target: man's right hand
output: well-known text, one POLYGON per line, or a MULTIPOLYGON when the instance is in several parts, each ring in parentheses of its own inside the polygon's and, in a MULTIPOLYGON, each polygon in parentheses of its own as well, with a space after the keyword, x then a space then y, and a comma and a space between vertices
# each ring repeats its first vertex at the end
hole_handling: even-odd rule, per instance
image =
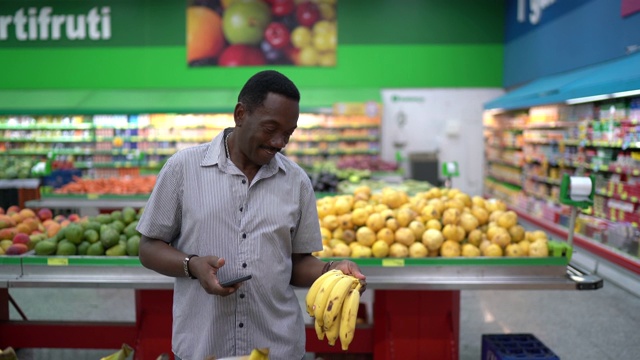
POLYGON ((218 270, 225 264, 225 260, 216 256, 204 256, 202 257, 195 257, 190 260, 189 265, 190 272, 196 277, 205 291, 209 294, 223 296, 227 296, 232 294, 242 285, 240 283, 227 287, 222 287, 218 278, 217 275, 218 270))

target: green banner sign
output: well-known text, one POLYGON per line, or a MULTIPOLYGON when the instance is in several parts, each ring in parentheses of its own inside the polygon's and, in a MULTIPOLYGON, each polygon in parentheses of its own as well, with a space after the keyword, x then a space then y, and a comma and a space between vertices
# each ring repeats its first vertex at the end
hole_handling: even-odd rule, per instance
POLYGON ((185 18, 183 14, 184 5, 177 7, 182 12, 176 12, 175 2, 168 0, 122 0, 118 1, 98 0, 93 1, 75 0, 44 1, 40 0, 9 0, 0 2, 0 48, 23 47, 93 47, 116 46, 171 46, 185 44, 185 18))

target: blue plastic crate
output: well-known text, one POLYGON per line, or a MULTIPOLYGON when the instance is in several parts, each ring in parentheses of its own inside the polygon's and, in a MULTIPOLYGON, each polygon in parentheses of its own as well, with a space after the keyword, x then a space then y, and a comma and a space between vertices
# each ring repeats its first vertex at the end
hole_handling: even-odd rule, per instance
POLYGON ((51 171, 51 174, 43 177, 41 185, 57 189, 73 181, 73 176, 82 177, 82 170, 78 169, 59 169, 51 171))
POLYGON ((560 360, 560 358, 533 335, 531 334, 486 334, 482 336, 482 360, 560 360))

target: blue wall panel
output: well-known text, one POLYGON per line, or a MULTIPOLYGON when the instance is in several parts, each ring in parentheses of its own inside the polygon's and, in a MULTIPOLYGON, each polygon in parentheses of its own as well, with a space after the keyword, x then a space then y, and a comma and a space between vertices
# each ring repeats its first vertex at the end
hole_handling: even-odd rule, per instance
POLYGON ((544 1, 508 0, 505 34, 505 52, 504 87, 508 88, 520 85, 541 77, 560 73, 626 56, 629 47, 640 44, 640 12, 625 17, 621 15, 621 0, 548 0, 544 1), (532 23, 532 4, 545 2, 549 5, 542 10, 537 23, 532 23), (518 14, 522 22, 518 21, 518 14))

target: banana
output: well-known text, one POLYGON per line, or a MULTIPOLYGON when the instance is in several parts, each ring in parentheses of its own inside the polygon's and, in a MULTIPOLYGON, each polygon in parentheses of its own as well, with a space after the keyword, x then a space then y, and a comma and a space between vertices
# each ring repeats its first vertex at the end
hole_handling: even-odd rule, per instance
POLYGON ((347 275, 342 274, 338 276, 330 277, 324 281, 321 287, 316 296, 313 307, 315 320, 317 322, 322 326, 323 324, 323 315, 330 295, 334 286, 342 279, 347 275))
POLYGON ((248 358, 250 360, 268 360, 269 358, 269 348, 254 348, 251 352, 248 358))
POLYGON ((330 277, 339 275, 343 273, 339 270, 335 269, 327 272, 318 277, 309 289, 306 298, 306 309, 308 314, 313 317, 314 315, 313 305, 317 294, 321 287, 324 281, 326 281, 330 277))
POLYGON ((320 326, 319 322, 314 320, 314 326, 318 340, 324 340, 325 336, 325 332, 321 325, 320 326))
POLYGON ((355 333, 355 328, 360 300, 360 291, 361 285, 359 282, 355 288, 350 291, 344 302, 341 313, 339 334, 341 345, 343 350, 348 350, 348 347, 353 340, 355 333))
POLYGON ((327 331, 341 314, 342 305, 345 298, 351 289, 352 289, 358 284, 358 280, 352 276, 345 276, 338 281, 332 289, 324 312, 323 313, 323 318, 322 322, 324 331, 327 331))
POLYGON ((340 325, 341 319, 339 318, 335 321, 334 321, 330 328, 326 331, 326 335, 328 342, 329 346, 334 346, 336 341, 339 337, 340 329, 340 325))

